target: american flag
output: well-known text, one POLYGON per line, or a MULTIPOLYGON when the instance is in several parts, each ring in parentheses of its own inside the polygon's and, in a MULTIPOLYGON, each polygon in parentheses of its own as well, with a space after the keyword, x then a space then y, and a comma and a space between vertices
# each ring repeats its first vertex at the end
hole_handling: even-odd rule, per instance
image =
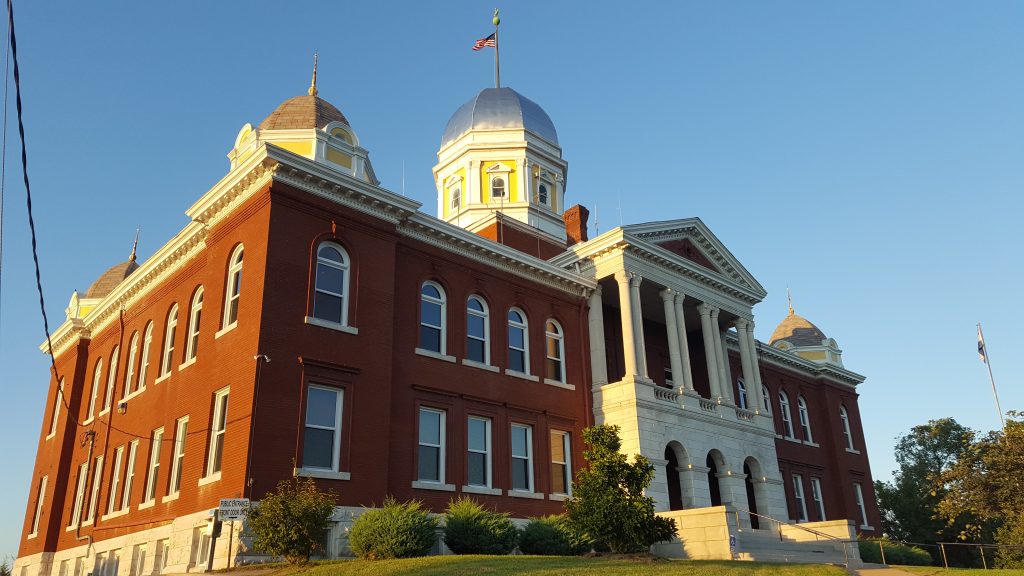
POLYGON ((479 39, 475 42, 472 49, 475 51, 478 51, 485 47, 496 47, 496 38, 494 33, 485 38, 479 39))

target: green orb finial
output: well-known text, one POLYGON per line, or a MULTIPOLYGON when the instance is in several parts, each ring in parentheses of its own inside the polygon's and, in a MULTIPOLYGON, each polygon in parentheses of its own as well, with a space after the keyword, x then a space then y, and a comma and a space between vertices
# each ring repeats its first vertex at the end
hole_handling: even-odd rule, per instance
POLYGON ((493 24, 497 27, 500 24, 499 9, 495 8, 494 13, 492 20, 493 24))

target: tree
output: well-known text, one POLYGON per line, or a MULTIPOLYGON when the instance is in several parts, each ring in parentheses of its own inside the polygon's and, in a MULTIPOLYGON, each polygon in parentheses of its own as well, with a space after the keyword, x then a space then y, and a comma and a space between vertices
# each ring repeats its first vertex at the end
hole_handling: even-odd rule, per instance
POLYGON ((335 496, 333 492, 321 492, 312 478, 281 481, 274 492, 264 497, 257 506, 250 510, 248 520, 250 530, 255 534, 254 549, 260 552, 283 557, 290 563, 306 563, 312 553, 321 549, 325 532, 334 510, 335 496))
MULTIPOLYGON (((1024 414, 1010 411, 1003 430, 992 432, 982 439, 975 442, 960 457, 957 463, 944 473, 941 479, 945 489, 938 508, 940 514, 948 520, 965 517, 969 519, 959 536, 963 540, 987 540, 989 534, 993 534, 996 542, 1003 545, 1024 546, 1024 460, 1024 421, 1019 420, 1024 414)), ((1024 548, 1006 548, 997 552, 997 566, 1008 568, 1024 568, 1024 548)))
POLYGON ((5 561, 0 562, 0 576, 12 576, 12 569, 7 560, 3 560, 5 561))
MULTIPOLYGON (((948 489, 941 483, 942 474, 952 468, 963 453, 969 449, 975 433, 949 417, 913 427, 908 434, 900 437, 895 448, 895 454, 899 467, 892 482, 876 482, 875 487, 881 513, 883 532, 892 539, 909 542, 929 544, 956 538, 966 521, 957 517, 951 521, 938 515, 938 506, 948 489)), ((934 558, 941 560, 937 548, 929 548, 934 558)))
POLYGON ((675 521, 654 515, 654 500, 643 493, 654 477, 654 468, 644 456, 635 454, 633 463, 629 463, 626 455, 620 453, 621 443, 618 426, 601 425, 585 429, 582 436, 587 447, 583 454, 589 466, 579 472, 573 486, 573 498, 565 504, 570 520, 593 540, 604 543, 615 553, 646 552, 653 543, 670 539, 675 533, 675 521))

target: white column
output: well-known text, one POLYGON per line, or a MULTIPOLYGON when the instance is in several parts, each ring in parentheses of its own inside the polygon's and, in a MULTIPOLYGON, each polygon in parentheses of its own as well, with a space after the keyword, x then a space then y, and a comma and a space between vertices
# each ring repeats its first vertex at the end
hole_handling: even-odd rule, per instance
POLYGON ((602 296, 601 286, 598 286, 591 294, 589 298, 589 310, 588 315, 592 382, 593 386, 600 386, 608 383, 603 317, 602 296))
POLYGON ((636 356, 636 362, 638 373, 643 379, 649 379, 646 361, 645 341, 643 327, 643 320, 642 307, 639 288, 643 280, 642 276, 636 273, 632 273, 630 279, 630 297, 633 308, 633 315, 636 356))
POLYGON ((519 171, 518 186, 518 201, 522 202, 527 200, 529 196, 529 184, 530 176, 527 169, 527 160, 524 159, 516 161, 516 166, 519 171))
POLYGON ((675 292, 667 288, 659 292, 663 301, 666 324, 666 329, 668 341, 670 365, 673 378, 673 383, 675 387, 684 387, 684 374, 681 362, 679 338, 679 331, 677 327, 676 311, 674 306, 675 292))
POLYGON ((683 384, 686 390, 694 391, 691 361, 688 345, 688 340, 683 303, 685 298, 684 294, 676 292, 674 299, 674 304, 681 362, 683 373, 683 384))
POLYGON ((710 390, 711 398, 720 397, 718 377, 717 357, 715 352, 714 337, 712 328, 711 313, 714 308, 703 302, 698 308, 701 318, 702 331, 710 390))
POLYGON ((623 347, 624 369, 624 379, 632 378, 637 376, 637 368, 635 338, 635 325, 633 319, 633 309, 631 301, 630 276, 626 271, 615 272, 615 278, 618 284, 618 289, 623 347))
POLYGON ((759 412, 763 409, 764 403, 763 390, 763 386, 760 373, 759 362, 757 352, 756 341, 754 337, 754 323, 752 320, 747 323, 746 338, 747 336, 750 352, 750 359, 751 369, 755 382, 755 388, 758 401, 756 411, 759 412))
POLYGON ((711 310, 711 323, 713 339, 712 343, 715 349, 716 362, 716 366, 718 374, 719 390, 719 395, 732 403, 732 396, 731 391, 732 387, 725 369, 725 351, 722 345, 722 336, 718 321, 719 313, 719 309, 715 308, 711 310))
POLYGON ((736 327, 739 345, 743 380, 748 393, 748 408, 752 409, 756 411, 758 407, 758 397, 756 380, 752 371, 750 357, 750 347, 747 329, 748 321, 743 318, 739 318, 734 323, 736 327))

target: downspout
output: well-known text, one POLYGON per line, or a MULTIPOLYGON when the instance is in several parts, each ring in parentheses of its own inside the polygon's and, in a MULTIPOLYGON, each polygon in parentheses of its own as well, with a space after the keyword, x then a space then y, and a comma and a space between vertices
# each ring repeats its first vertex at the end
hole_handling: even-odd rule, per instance
MULTIPOLYGON (((90 498, 86 498, 84 492, 78 513, 79 517, 76 523, 75 537, 76 541, 87 540, 87 547, 85 556, 88 556, 93 542, 93 538, 91 534, 84 536, 79 535, 82 522, 82 509, 86 506, 86 502, 90 498)), ((89 444, 88 457, 87 455, 85 478, 87 483, 92 474, 90 474, 91 468, 93 451, 95 439, 95 431, 89 430, 84 433, 86 440, 89 444)), ((97 506, 100 504, 97 500, 97 506)))

